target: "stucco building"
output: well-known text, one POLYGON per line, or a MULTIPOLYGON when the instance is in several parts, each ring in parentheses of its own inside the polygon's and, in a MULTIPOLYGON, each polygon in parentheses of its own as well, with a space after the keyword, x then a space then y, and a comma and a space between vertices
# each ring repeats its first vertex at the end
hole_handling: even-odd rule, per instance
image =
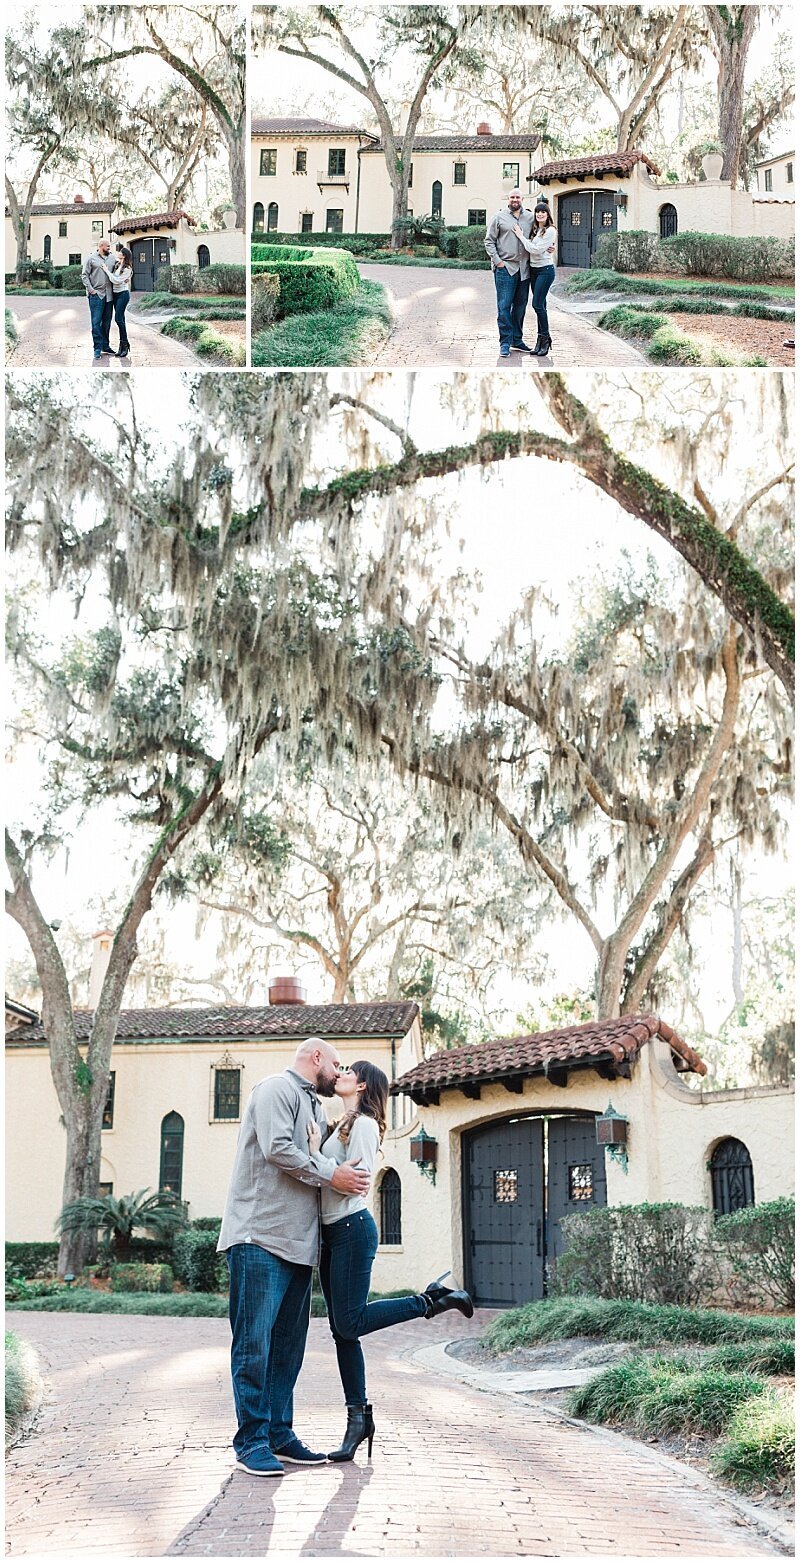
POLYGON ((760 197, 782 197, 794 200, 794 167, 795 155, 792 150, 783 154, 770 156, 756 163, 757 190, 760 197))
MULTIPOLYGON (((201 230, 192 215, 182 209, 159 213, 123 216, 115 201, 88 202, 78 195, 70 202, 33 205, 29 227, 27 256, 34 261, 48 261, 56 266, 80 265, 103 238, 109 238, 113 247, 118 239, 131 247, 134 259, 133 291, 153 291, 159 267, 173 263, 187 263, 201 267, 220 262, 244 264, 246 260, 244 234, 233 226, 234 213, 229 213, 227 226, 213 230, 201 230)), ((5 269, 8 275, 16 268, 16 241, 10 215, 6 209, 5 232, 5 269)))

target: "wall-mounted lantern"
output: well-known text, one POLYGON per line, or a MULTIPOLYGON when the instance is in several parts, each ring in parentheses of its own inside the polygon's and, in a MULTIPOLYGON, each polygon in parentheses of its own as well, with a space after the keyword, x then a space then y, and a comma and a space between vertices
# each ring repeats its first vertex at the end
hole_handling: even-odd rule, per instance
POLYGON ((417 1164, 418 1168, 423 1175, 429 1177, 434 1186, 436 1178, 436 1164, 438 1143, 436 1139, 426 1133, 424 1126, 421 1126, 418 1134, 410 1139, 410 1153, 411 1161, 417 1164))
POLYGON ((617 1162, 627 1175, 628 1169, 627 1135, 628 1131, 628 1119, 614 1110, 613 1106, 610 1102, 606 1112, 596 1117, 596 1143, 604 1147, 608 1158, 617 1162))
POLYGON ((628 199, 628 195, 626 191, 619 187, 614 195, 614 200, 615 206, 625 213, 627 211, 628 199))

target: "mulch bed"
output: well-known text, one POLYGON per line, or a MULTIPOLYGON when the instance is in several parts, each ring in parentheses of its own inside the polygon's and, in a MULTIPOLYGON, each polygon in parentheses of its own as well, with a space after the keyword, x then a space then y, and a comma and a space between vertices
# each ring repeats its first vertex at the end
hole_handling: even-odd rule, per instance
MULTIPOLYGON (((766 321, 718 315, 700 316, 692 314, 674 313, 670 311, 668 318, 676 327, 693 339, 705 342, 724 351, 740 353, 744 356, 761 355, 770 367, 794 368, 795 363, 795 349, 783 347, 784 341, 794 338, 794 322, 766 321)), ((659 304, 657 298, 652 306, 656 312, 659 304)))

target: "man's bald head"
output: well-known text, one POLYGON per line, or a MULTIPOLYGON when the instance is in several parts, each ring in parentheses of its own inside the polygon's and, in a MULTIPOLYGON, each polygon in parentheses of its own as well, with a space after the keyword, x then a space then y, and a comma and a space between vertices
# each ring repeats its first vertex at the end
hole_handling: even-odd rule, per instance
POLYGON ((297 1046, 293 1065, 297 1073, 315 1085, 319 1094, 328 1097, 334 1096, 339 1062, 338 1052, 334 1046, 320 1037, 308 1037, 297 1046))

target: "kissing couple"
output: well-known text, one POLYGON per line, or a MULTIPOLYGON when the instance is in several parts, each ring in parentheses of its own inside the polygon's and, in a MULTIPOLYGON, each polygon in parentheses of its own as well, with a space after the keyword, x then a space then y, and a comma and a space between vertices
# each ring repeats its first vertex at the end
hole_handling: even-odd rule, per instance
POLYGON ((548 355, 552 346, 546 302, 548 292, 555 279, 557 234, 546 197, 538 197, 532 213, 523 209, 521 190, 510 191, 506 207, 497 212, 488 225, 484 243, 494 274, 501 359, 507 359, 512 351, 543 357, 548 355), (533 349, 524 340, 523 329, 529 291, 537 320, 538 334, 533 349))
POLYGON ((333 1044, 313 1036, 300 1044, 291 1067, 256 1084, 244 1111, 218 1245, 227 1262, 230 1278, 231 1370, 238 1429, 233 1440, 237 1463, 254 1476, 282 1476, 285 1463, 312 1465, 350 1461, 364 1440, 370 1457, 376 1427, 367 1393, 361 1337, 392 1325, 456 1309, 469 1319, 475 1310, 467 1291, 444 1288, 440 1277, 414 1296, 368 1302, 371 1274, 379 1234, 368 1204, 374 1165, 385 1130, 389 1083, 385 1073, 367 1060, 344 1066, 333 1044), (329 1454, 312 1452, 293 1430, 293 1391, 303 1362, 310 1312, 312 1269, 318 1265, 347 1411, 346 1431, 341 1446, 329 1454), (344 1110, 336 1125, 329 1125, 320 1098, 337 1096, 344 1110))
POLYGON ((130 299, 133 271, 133 258, 131 250, 122 244, 118 244, 116 258, 109 264, 111 246, 108 238, 103 238, 83 263, 81 277, 88 299, 95 362, 106 355, 123 359, 130 355, 130 345, 127 334, 125 314, 130 299), (119 344, 116 353, 111 347, 109 337, 112 316, 116 321, 119 334, 119 344))

